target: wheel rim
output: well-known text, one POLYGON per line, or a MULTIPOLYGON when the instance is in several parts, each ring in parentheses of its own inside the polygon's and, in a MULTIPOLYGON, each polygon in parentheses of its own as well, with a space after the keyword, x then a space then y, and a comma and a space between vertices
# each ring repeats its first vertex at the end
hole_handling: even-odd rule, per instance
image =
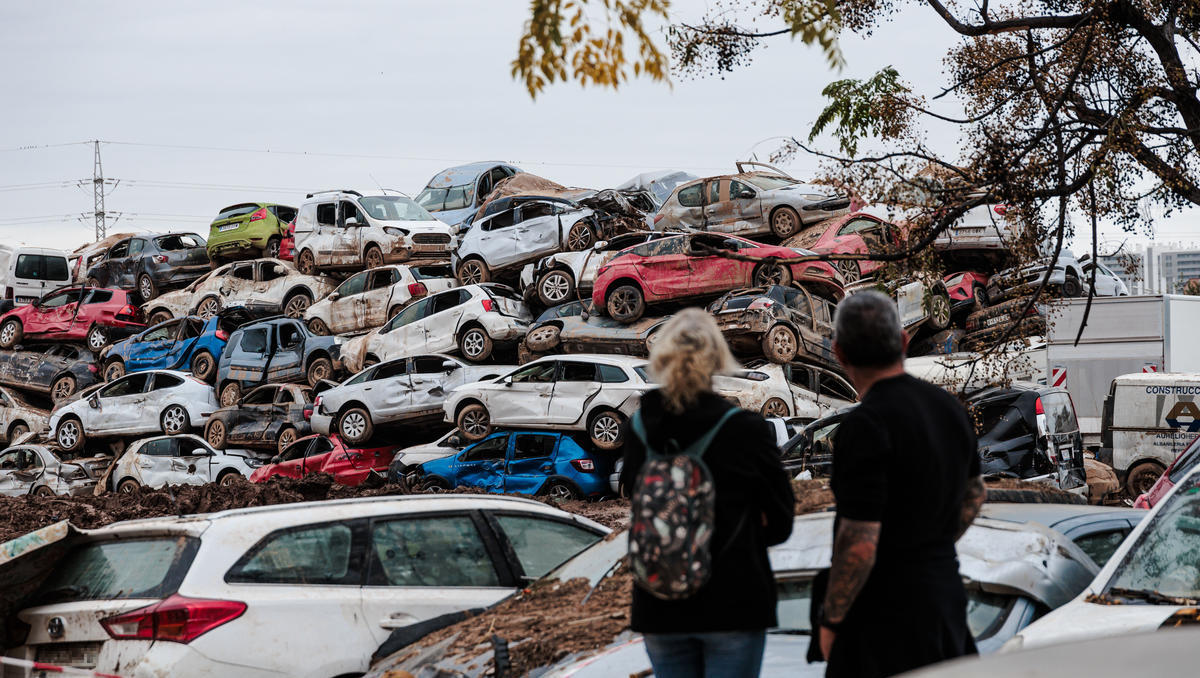
POLYGON ((224 435, 224 425, 218 421, 214 421, 214 423, 209 426, 207 440, 210 445, 217 447, 223 443, 224 435))
POLYGON ((314 266, 313 255, 307 250, 301 254, 299 262, 299 268, 304 272, 310 272, 314 266))
POLYGON ((59 430, 58 437, 59 443, 65 447, 69 448, 74 446, 78 440, 78 433, 77 426, 76 426, 73 421, 62 424, 59 430))
POLYGON ((844 260, 837 263, 837 268, 846 282, 851 282, 857 280, 859 276, 859 268, 856 262, 844 260))
POLYGON ((529 337, 529 342, 532 344, 536 344, 549 343, 555 333, 556 328, 544 327, 533 331, 529 337))
POLYGON ((197 357, 193 370, 193 374, 197 376, 206 377, 208 376, 211 369, 211 359, 204 355, 197 357))
POLYGON ((486 412, 478 411, 473 411, 467 413, 463 418, 463 429, 472 435, 481 436, 485 434, 488 428, 488 417, 486 412))
POLYGON ((238 397, 238 393, 236 389, 231 387, 228 387, 222 391, 221 405, 225 407, 231 407, 235 405, 238 397))
POLYGON ((120 493, 127 494, 131 494, 136 487, 137 486, 130 482, 122 482, 118 489, 120 493))
POLYGON ((147 277, 143 277, 141 281, 140 290, 142 296, 144 300, 148 300, 151 298, 153 290, 151 280, 147 277))
POLYGON ((792 213, 786 210, 779 210, 774 216, 776 234, 780 236, 786 236, 791 234, 795 229, 795 222, 792 213))
POLYGON ((289 428, 284 430, 280 435, 277 442, 281 448, 285 448, 293 442, 295 438, 295 431, 289 428))
POLYGON ((778 356, 784 358, 792 357, 796 350, 796 343, 790 331, 785 328, 779 327, 771 331, 770 342, 773 352, 778 356))
POLYGON ((941 295, 934 295, 931 302, 931 315, 937 327, 944 327, 948 326, 950 319, 950 313, 949 302, 947 298, 941 295))
POLYGON ((773 417, 782 417, 788 415, 786 404, 781 400, 777 398, 770 398, 765 404, 763 410, 764 416, 773 417))
POLYGON ((183 409, 177 406, 173 406, 166 411, 163 416, 164 427, 168 433, 177 433, 183 430, 186 419, 186 414, 183 409))
POLYGON ((9 437, 9 443, 16 439, 27 433, 29 429, 23 426, 15 426, 12 430, 9 437))
POLYGON ((467 332, 463 338, 463 353, 468 356, 473 358, 481 355, 484 349, 484 339, 481 331, 473 329, 467 332))
POLYGON ((570 231, 568 235, 568 247, 573 250, 581 250, 590 244, 590 238, 591 234, 589 229, 585 226, 581 224, 576 224, 570 231))
POLYGON ((550 273, 542 282, 542 293, 546 300, 556 303, 563 301, 568 295, 570 287, 570 283, 564 274, 558 273, 550 273))
POLYGON ((119 363, 114 363, 107 368, 105 375, 105 381, 111 381, 123 376, 123 370, 119 363))
POLYGON ((6 323, 2 329, 0 329, 0 342, 7 344, 13 341, 15 333, 15 324, 10 322, 11 323, 6 323))
POLYGON ((105 344, 105 337, 102 331, 95 327, 88 335, 88 339, 89 347, 95 350, 101 349, 105 344))
POLYGON ((478 284, 482 279, 482 273, 480 266, 477 262, 469 262, 462 267, 464 285, 465 284, 478 284))
POLYGON ((368 268, 375 268, 381 266, 383 262, 383 258, 381 252, 377 249, 373 249, 367 252, 366 263, 368 268))
POLYGON ((228 473, 224 476, 223 476, 219 482, 220 485, 226 486, 231 485, 235 483, 238 476, 238 474, 234 473, 228 473))
POLYGON ((360 413, 356 411, 352 411, 343 417, 341 428, 343 437, 354 439, 358 439, 364 434, 366 427, 366 421, 364 416, 360 413))
POLYGON ((619 315, 632 315, 636 306, 636 297, 634 293, 628 290, 619 290, 614 294, 613 301, 614 311, 619 315))
POLYGON ((203 301, 197 309, 197 314, 204 318, 209 318, 216 313, 218 306, 218 302, 214 299, 209 298, 203 301))
POLYGON ((310 304, 307 297, 303 295, 297 295, 290 299, 287 303, 285 310, 285 315, 290 318, 296 319, 301 317, 310 304))
POLYGON ((573 494, 570 489, 565 486, 557 483, 550 488, 547 494, 551 499, 571 499, 573 494))
POLYGON ((783 277, 783 270, 781 266, 777 265, 768 265, 760 268, 756 282, 758 286, 778 285, 782 283, 783 277))
POLYGON ((329 377, 329 370, 323 362, 314 364, 311 370, 311 380, 314 384, 329 377))
POLYGON ((280 250, 280 242, 277 240, 272 240, 268 242, 266 250, 266 256, 270 258, 277 258, 280 250))
POLYGON ((310 323, 310 329, 314 334, 323 335, 328 335, 329 331, 327 326, 321 319, 313 319, 310 323))
POLYGON ((52 397, 55 400, 60 400, 71 395, 73 391, 73 383, 67 379, 62 379, 53 386, 52 397))
POLYGON ((592 431, 593 439, 605 443, 615 443, 619 435, 620 424, 612 415, 602 415, 596 419, 593 424, 592 431))

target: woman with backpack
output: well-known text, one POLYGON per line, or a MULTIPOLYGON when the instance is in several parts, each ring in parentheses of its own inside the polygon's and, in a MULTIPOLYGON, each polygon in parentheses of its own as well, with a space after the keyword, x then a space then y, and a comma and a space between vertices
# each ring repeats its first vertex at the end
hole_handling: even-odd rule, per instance
POLYGON ((791 534, 795 500, 790 480, 782 466, 772 431, 759 413, 740 410, 712 391, 712 376, 738 367, 711 315, 699 309, 687 309, 674 316, 660 331, 650 355, 650 374, 661 387, 643 395, 641 407, 625 430, 623 485, 630 489, 633 508, 630 532, 630 566, 634 577, 631 628, 641 633, 657 678, 735 678, 759 676, 767 629, 777 625, 775 584, 766 548, 784 541, 791 534))

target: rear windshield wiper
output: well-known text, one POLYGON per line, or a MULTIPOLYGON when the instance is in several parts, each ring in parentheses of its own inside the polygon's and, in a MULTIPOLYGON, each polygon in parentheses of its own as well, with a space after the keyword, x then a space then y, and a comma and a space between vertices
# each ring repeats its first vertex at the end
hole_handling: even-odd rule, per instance
POLYGON ((1165 595, 1156 591, 1113 587, 1106 592, 1106 596, 1114 596, 1139 600, 1158 605, 1183 605, 1194 606, 1200 603, 1197 599, 1165 595))

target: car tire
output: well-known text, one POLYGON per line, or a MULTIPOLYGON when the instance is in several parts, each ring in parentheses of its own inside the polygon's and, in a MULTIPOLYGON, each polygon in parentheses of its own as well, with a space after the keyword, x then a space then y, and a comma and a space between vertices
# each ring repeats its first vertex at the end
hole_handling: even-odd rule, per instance
POLYGON ((207 351, 199 351, 192 359, 190 365, 190 369, 194 377, 200 380, 211 384, 214 377, 215 377, 217 364, 214 356, 207 351))
POLYGON ((296 259, 296 266, 299 273, 306 275, 315 275, 316 271, 315 258, 311 250, 305 249, 300 252, 296 259))
POLYGON ((572 486, 568 483, 561 481, 553 480, 546 483, 544 487, 540 490, 538 494, 551 500, 560 501, 565 501, 578 499, 582 498, 580 493, 572 486))
POLYGON ((1136 497, 1149 492, 1165 470, 1162 464, 1152 461, 1145 461, 1131 467, 1126 478, 1126 491, 1130 497, 1136 497))
POLYGON ((310 387, 314 387, 322 380, 331 378, 333 374, 333 369, 332 362, 329 358, 323 357, 319 357, 311 361, 306 371, 306 377, 310 387))
POLYGON ((366 369, 380 363, 381 361, 378 357, 372 354, 368 354, 368 355, 364 357, 361 365, 359 371, 366 369))
POLYGON ((930 293, 929 299, 928 320, 929 327, 935 332, 940 332, 948 328, 951 322, 951 306, 949 298, 947 294, 940 291, 930 293))
POLYGON ((279 259, 281 240, 278 236, 272 236, 268 241, 263 251, 263 256, 267 258, 279 259))
POLYGON ((983 286, 978 285, 974 285, 972 295, 973 293, 974 304, 973 311, 978 312, 988 307, 988 298, 986 290, 983 286))
POLYGON ((553 307, 571 300, 575 292, 575 283, 571 273, 561 269, 554 269, 544 274, 537 282, 536 289, 539 300, 548 307, 553 307))
POLYGON ((186 409, 182 405, 174 404, 164 409, 160 415, 160 425, 164 434, 169 435, 177 435, 188 432, 191 428, 191 424, 189 416, 186 409))
POLYGON ((231 381, 222 386, 219 395, 219 403, 221 407, 232 407, 236 406, 237 402, 241 397, 242 391, 240 384, 235 381, 231 381))
POLYGON ((82 424, 78 418, 71 416, 60 420, 55 432, 55 439, 61 449, 68 452, 74 452, 83 448, 85 441, 85 436, 82 424))
POLYGON ((219 486, 227 487, 249 481, 241 473, 231 470, 222 473, 218 478, 217 482, 219 486))
POLYGON ((366 269, 370 269, 377 268, 384 265, 384 257, 379 247, 375 245, 369 245, 364 254, 364 263, 366 269))
POLYGON ((589 249, 595 243, 595 234, 591 227, 585 222, 581 220, 572 225, 568 232, 567 236, 566 251, 583 251, 589 249))
POLYGON ((848 260, 839 260, 835 262, 835 267, 842 277, 845 284, 847 284, 858 281, 862 276, 859 262, 848 260))
POLYGON ((51 487, 44 485, 40 485, 33 490, 32 495, 42 497, 53 497, 57 495, 51 487))
POLYGON ((423 491, 436 493, 443 492, 447 492, 452 489, 450 485, 445 479, 435 476, 430 476, 422 481, 420 486, 423 491))
POLYGON ((464 358, 473 362, 481 362, 490 357, 494 348, 494 343, 487 331, 482 326, 472 326, 463 331, 459 338, 459 349, 464 358))
POLYGON ((395 305, 390 308, 387 315, 387 321, 391 322, 390 321, 403 310, 404 307, 400 305, 395 305))
POLYGON ((526 335, 525 344, 531 352, 547 352, 552 350, 559 346, 560 342, 560 328, 554 325, 545 325, 532 330, 526 335))
POLYGON ((623 443, 623 437, 621 433, 625 418, 618 412, 610 409, 603 409, 590 416, 588 423, 588 433, 591 443, 598 449, 609 451, 619 449, 623 443))
POLYGON ((279 431, 276 441, 277 454, 282 454, 287 447, 294 443, 297 439, 297 431, 295 427, 290 425, 284 425, 279 431))
POLYGON ((327 324, 321 318, 311 318, 307 324, 309 329, 313 334, 323 336, 329 336, 331 333, 327 324))
POLYGON ((312 303, 312 298, 307 292, 295 292, 285 300, 283 306, 283 314, 287 317, 293 319, 301 319, 306 311, 312 303))
POLYGON ((479 403, 471 403, 461 409, 456 417, 455 422, 463 438, 470 442, 477 442, 485 438, 492 433, 493 429, 490 419, 490 415, 486 407, 479 403))
POLYGON ((624 324, 630 324, 641 318, 645 312, 646 305, 644 296, 640 288, 632 284, 623 284, 609 291, 607 297, 605 305, 609 316, 615 320, 624 324))
POLYGON ((1078 297, 1082 295, 1082 287, 1079 278, 1070 272, 1068 272, 1065 277, 1064 283, 1062 287, 1062 293, 1064 297, 1078 297))
POLYGON ((790 409, 787 404, 783 399, 776 397, 770 397, 763 405, 760 410, 760 414, 764 417, 785 417, 790 416, 790 409))
POLYGON ((171 320, 173 316, 169 311, 159 310, 150 316, 148 320, 148 326, 152 327, 171 320))
POLYGON ((51 400, 56 404, 64 401, 75 393, 77 386, 77 380, 71 375, 62 375, 55 380, 51 386, 50 392, 51 400))
POLYGON ((108 333, 106 329, 99 325, 93 325, 86 335, 86 341, 88 348, 95 353, 99 353, 108 343, 108 333))
POLYGON ((18 438, 30 431, 29 425, 22 421, 18 421, 11 425, 7 434, 7 442, 11 444, 18 438))
POLYGON ((207 319, 217 314, 221 309, 221 302, 219 298, 215 296, 208 296, 200 301, 196 308, 196 315, 202 318, 207 319))
POLYGON ((144 273, 138 277, 138 292, 143 304, 158 296, 158 289, 152 278, 147 274, 144 273))
POLYGON ((802 225, 798 212, 794 209, 785 205, 776 209, 772 214, 770 220, 770 227, 773 234, 781 240, 785 239, 794 235, 801 229, 802 225))
POLYGON ((793 330, 785 325, 777 324, 764 333, 761 342, 763 354, 770 362, 778 364, 786 364, 793 361, 799 349, 797 335, 793 330))
POLYGON ((126 372, 126 367, 122 360, 118 359, 113 359, 106 364, 102 377, 104 382, 110 382, 125 376, 126 372))
POLYGON ((517 352, 518 365, 522 365, 545 356, 546 354, 531 351, 525 343, 523 341, 518 345, 517 352))
POLYGON ((210 418, 205 427, 204 434, 204 438, 211 447, 217 450, 225 450, 228 443, 228 431, 225 423, 221 419, 215 418, 210 418))
POLYGON ((6 349, 10 349, 19 344, 23 337, 23 326, 20 320, 16 318, 9 318, 0 325, 0 348, 6 349))
POLYGON ((373 436, 374 428, 369 411, 363 407, 352 407, 344 412, 338 419, 337 430, 340 437, 349 444, 360 445, 367 442, 373 436))
POLYGON ((792 281, 792 275, 790 269, 785 265, 773 263, 764 263, 756 267, 752 276, 752 285, 755 287, 764 287, 775 285, 788 286, 792 281))
POLYGON ((489 282, 492 278, 491 272, 487 265, 481 260, 473 258, 465 261, 460 264, 457 274, 460 285, 468 285, 489 282))
POLYGON ((98 288, 102 287, 98 279, 94 277, 88 277, 85 282, 85 286, 90 287, 98 288))
POLYGON ((121 494, 131 494, 140 490, 141 486, 139 482, 132 478, 126 478, 119 483, 117 487, 117 492, 121 494))

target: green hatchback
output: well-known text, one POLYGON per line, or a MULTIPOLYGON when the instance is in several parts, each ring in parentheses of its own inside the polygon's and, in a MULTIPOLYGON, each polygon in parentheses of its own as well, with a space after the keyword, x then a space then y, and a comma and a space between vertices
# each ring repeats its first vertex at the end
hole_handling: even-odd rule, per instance
POLYGON ((297 208, 269 203, 243 203, 223 208, 212 223, 208 240, 207 251, 214 268, 231 260, 246 258, 267 257, 278 258, 281 243, 287 232, 288 224, 296 218, 297 208))

